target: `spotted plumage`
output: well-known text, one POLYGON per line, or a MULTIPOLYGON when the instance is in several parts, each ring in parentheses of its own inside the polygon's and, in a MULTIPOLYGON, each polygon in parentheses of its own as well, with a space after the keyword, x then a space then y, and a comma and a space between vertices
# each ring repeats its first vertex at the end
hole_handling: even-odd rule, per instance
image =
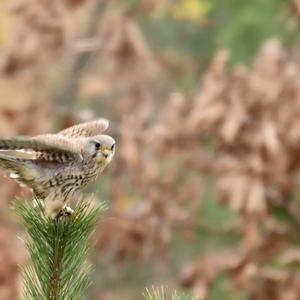
POLYGON ((113 138, 107 135, 102 134, 108 127, 108 120, 100 119, 94 121, 80 124, 66 129, 56 134, 48 134, 32 137, 28 137, 6 138, 0 139, 0 167, 10 171, 10 177, 18 181, 22 184, 30 188, 37 197, 44 200, 45 206, 45 214, 50 217, 55 217, 64 207, 73 194, 98 176, 110 162, 113 157, 115 150, 115 142, 113 138))

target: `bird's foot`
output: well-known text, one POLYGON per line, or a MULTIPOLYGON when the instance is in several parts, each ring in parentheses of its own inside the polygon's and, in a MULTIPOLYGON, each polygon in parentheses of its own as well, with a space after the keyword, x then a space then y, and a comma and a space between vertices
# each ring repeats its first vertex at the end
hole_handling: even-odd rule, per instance
POLYGON ((74 215, 74 211, 71 207, 67 206, 64 207, 64 208, 60 210, 60 211, 56 217, 57 222, 61 217, 66 216, 67 216, 73 221, 75 216, 74 215))
POLYGON ((71 207, 67 206, 63 209, 65 214, 68 215, 73 215, 74 213, 74 211, 71 207))

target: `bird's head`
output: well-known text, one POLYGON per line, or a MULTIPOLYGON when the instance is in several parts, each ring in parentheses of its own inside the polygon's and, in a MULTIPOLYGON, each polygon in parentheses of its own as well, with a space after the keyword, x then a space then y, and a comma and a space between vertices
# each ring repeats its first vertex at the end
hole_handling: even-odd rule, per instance
POLYGON ((111 137, 107 135, 99 135, 92 138, 91 137, 91 142, 93 149, 93 155, 98 163, 102 164, 104 163, 105 165, 109 163, 112 159, 114 155, 115 151, 115 140, 111 137))

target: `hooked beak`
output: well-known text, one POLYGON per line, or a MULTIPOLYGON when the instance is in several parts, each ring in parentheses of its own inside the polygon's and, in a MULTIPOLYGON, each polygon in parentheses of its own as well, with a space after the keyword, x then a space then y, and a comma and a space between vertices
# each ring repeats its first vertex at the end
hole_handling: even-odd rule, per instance
POLYGON ((109 149, 105 149, 101 151, 102 155, 106 158, 108 157, 111 151, 109 149))

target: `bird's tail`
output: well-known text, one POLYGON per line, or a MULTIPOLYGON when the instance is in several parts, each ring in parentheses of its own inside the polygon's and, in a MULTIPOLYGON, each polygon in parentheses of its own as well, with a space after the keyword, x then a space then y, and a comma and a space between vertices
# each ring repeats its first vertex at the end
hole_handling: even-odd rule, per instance
POLYGON ((0 167, 5 168, 3 169, 14 170, 18 170, 22 164, 22 160, 18 158, 15 158, 15 157, 0 153, 0 167))
POLYGON ((34 179, 36 175, 33 169, 29 167, 28 160, 28 159, 17 158, 12 156, 0 153, 0 168, 2 168, 10 171, 10 177, 19 181, 25 184, 27 184, 34 179))

